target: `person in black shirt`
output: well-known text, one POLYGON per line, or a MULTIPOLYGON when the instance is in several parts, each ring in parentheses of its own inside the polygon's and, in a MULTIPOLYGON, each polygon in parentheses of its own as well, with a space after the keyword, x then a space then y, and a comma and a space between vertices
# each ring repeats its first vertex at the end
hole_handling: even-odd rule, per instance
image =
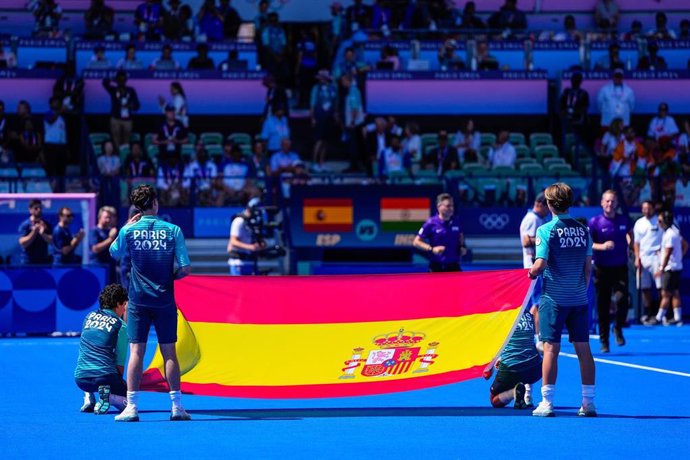
POLYGON ((85 236, 85 232, 83 228, 79 230, 76 234, 73 235, 69 227, 73 221, 74 215, 70 208, 64 207, 59 210, 58 217, 59 221, 53 233, 53 242, 54 248, 53 265, 75 265, 81 262, 75 251, 85 236))
POLYGON ((119 152, 120 146, 129 144, 130 135, 133 128, 133 118, 134 112, 138 111, 140 107, 138 96, 135 89, 126 85, 127 81, 127 75, 125 71, 119 70, 116 75, 115 82, 108 78, 104 78, 102 82, 104 88, 109 94, 111 98, 111 111, 110 126, 112 138, 116 152, 119 152))
POLYGON ((8 134, 7 118, 5 116, 5 106, 4 101, 0 100, 0 164, 5 164, 13 162, 13 158, 9 149, 8 142, 9 137, 8 134))
MULTIPOLYGON (((588 121, 589 95, 587 91, 581 88, 583 77, 581 73, 576 72, 571 75, 571 87, 564 90, 560 99, 560 111, 563 137, 562 144, 562 151, 566 152, 566 138, 567 134, 574 134, 577 148, 585 148, 588 144, 588 121)), ((580 156, 575 156, 576 161, 580 156)))
POLYGON ((175 108, 171 105, 165 106, 165 121, 153 138, 153 144, 159 146, 159 159, 166 159, 173 156, 180 159, 181 153, 181 146, 187 142, 188 138, 187 131, 180 121, 175 118, 175 108))
POLYGON ((51 261, 48 251, 48 245, 52 243, 52 225, 43 219, 41 200, 34 199, 29 202, 29 206, 30 217, 20 225, 18 232, 20 236, 18 241, 22 249, 20 263, 24 265, 41 264, 49 264, 51 261))
POLYGON ((193 70, 215 70, 215 65, 213 59, 208 56, 208 45, 202 43, 197 46, 197 56, 191 58, 188 64, 188 69, 193 70))

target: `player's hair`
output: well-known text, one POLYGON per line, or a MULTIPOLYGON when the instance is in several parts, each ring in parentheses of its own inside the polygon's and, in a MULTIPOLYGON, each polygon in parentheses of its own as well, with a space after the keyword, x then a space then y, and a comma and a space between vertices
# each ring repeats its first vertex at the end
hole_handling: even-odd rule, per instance
POLYGON ((117 212, 115 208, 111 206, 103 206, 99 209, 97 219, 100 219, 101 215, 106 212, 113 216, 117 216, 117 212))
POLYGON ((612 189, 606 189, 602 194, 602 200, 604 195, 609 194, 613 195, 617 200, 618 196, 618 195, 616 191, 612 189))
POLYGON ((571 188, 567 183, 559 182, 548 186, 544 192, 547 203, 552 206, 555 211, 560 213, 564 212, 572 206, 573 200, 573 192, 571 188))
POLYGON ((67 211, 71 212, 71 209, 68 207, 61 207, 58 212, 58 215, 61 216, 63 215, 65 211, 67 211))
POLYGON ((451 195, 447 193, 442 193, 438 195, 436 199, 436 205, 438 206, 439 204, 445 200, 450 200, 452 201, 453 199, 451 195))
POLYGON ((673 225, 674 221, 674 217, 673 212, 669 210, 666 210, 661 213, 661 218, 664 223, 665 226, 670 227, 673 225))
POLYGON ((128 294, 126 289, 121 284, 109 284, 103 288, 99 296, 99 305, 100 309, 115 309, 117 305, 128 300, 128 294))
POLYGON ((40 200, 38 199, 33 199, 29 201, 28 208, 31 208, 35 206, 42 206, 42 204, 40 200))
POLYGON ((155 189, 151 185, 145 184, 141 184, 132 190, 130 197, 130 201, 132 205, 136 207, 139 212, 143 212, 153 207, 153 202, 157 199, 157 195, 155 189))

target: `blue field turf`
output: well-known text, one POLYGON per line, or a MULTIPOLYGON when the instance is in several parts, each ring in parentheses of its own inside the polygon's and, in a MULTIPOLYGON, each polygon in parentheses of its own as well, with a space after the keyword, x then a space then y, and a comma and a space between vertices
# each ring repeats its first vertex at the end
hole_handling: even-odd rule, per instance
MULTIPOLYGON (((170 423, 168 394, 144 393, 140 399, 141 423, 123 424, 113 422, 114 413, 103 416, 80 413, 81 395, 71 378, 78 350, 78 338, 0 338, 0 368, 3 376, 0 388, 0 443, 3 458, 195 458, 443 458, 601 458, 639 458, 657 454, 667 458, 684 458, 688 453, 687 435, 690 431, 690 327, 635 327, 626 330, 628 344, 624 347, 613 346, 612 353, 597 358, 679 372, 679 376, 654 370, 625 367, 610 363, 597 363, 597 404, 600 415, 598 419, 584 419, 574 416, 581 400, 577 360, 561 355, 556 397, 557 417, 549 420, 532 417, 528 411, 489 408, 487 382, 480 379, 432 389, 379 396, 317 400, 257 400, 186 396, 182 399, 195 420, 188 423, 170 423)), ((564 342, 563 353, 573 353, 572 347, 564 342)), ((592 339, 593 350, 598 351, 597 339, 592 339)))

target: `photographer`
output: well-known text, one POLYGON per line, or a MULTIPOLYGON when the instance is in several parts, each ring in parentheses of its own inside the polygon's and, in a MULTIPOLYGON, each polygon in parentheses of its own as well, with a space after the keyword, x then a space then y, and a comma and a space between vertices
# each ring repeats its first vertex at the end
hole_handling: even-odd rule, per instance
POLYGON ((234 276, 247 275, 254 274, 255 268, 255 262, 258 256, 257 252, 265 247, 265 243, 261 237, 256 231, 261 229, 261 224, 256 222, 260 217, 261 210, 258 209, 260 202, 260 198, 252 198, 248 203, 245 209, 232 220, 230 231, 230 238, 228 244, 227 250, 230 256, 228 262, 230 269, 230 274, 234 276))

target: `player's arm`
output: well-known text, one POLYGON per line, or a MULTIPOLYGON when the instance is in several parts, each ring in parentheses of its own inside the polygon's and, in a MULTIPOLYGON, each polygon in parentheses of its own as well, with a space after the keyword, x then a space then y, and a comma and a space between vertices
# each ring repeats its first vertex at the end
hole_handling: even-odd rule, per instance
POLYGON ((185 242, 184 235, 179 227, 175 227, 173 232, 175 241, 175 258, 178 268, 174 274, 175 279, 179 280, 191 274, 191 264, 185 242))
POLYGON ((537 229, 535 241, 536 248, 535 261, 531 268, 528 271, 528 275, 531 279, 535 279, 546 269, 548 264, 549 248, 548 244, 549 240, 549 231, 543 226, 537 229))
POLYGON ((413 241, 413 246, 418 249, 425 252, 431 252, 432 250, 432 246, 424 241, 420 235, 416 235, 413 241))
POLYGON ((591 235, 588 234, 587 248, 586 255, 584 270, 586 286, 589 286, 592 270, 592 264, 593 246, 592 242, 591 235))
POLYGON ((116 368, 119 374, 122 375, 124 374, 124 366, 126 359, 128 347, 128 337, 126 325, 123 323, 119 330, 117 339, 115 359, 116 368))
POLYGON ((38 234, 38 226, 33 226, 29 232, 25 235, 20 237, 19 240, 19 244, 24 248, 28 247, 31 244, 38 234))
POLYGON ((109 248, 110 255, 115 259, 119 259, 125 255, 126 249, 126 241, 125 236, 128 226, 124 226, 120 231, 115 239, 112 243, 109 248))

